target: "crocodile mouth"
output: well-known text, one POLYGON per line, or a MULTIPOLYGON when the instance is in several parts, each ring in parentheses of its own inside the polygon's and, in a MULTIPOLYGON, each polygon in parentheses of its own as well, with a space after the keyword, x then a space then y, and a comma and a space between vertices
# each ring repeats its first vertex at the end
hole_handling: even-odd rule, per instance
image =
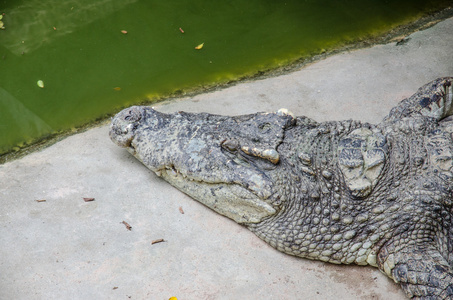
POLYGON ((118 145, 123 147, 156 174, 183 192, 219 213, 228 217, 239 223, 256 223, 276 213, 280 206, 279 202, 274 202, 276 195, 273 178, 274 170, 280 165, 280 156, 276 149, 283 141, 285 129, 294 125, 297 119, 285 109, 272 113, 263 113, 234 117, 227 117, 202 113, 184 113, 164 114, 147 107, 134 106, 126 109, 117 114, 111 123, 110 138, 118 145), (247 128, 250 133, 244 132, 243 128, 247 128))
POLYGON ((275 214, 276 210, 264 200, 258 196, 252 191, 239 184, 222 182, 209 182, 183 174, 173 167, 167 167, 154 172, 159 176, 186 194, 221 214, 232 219, 241 224, 261 222, 265 218, 275 214))

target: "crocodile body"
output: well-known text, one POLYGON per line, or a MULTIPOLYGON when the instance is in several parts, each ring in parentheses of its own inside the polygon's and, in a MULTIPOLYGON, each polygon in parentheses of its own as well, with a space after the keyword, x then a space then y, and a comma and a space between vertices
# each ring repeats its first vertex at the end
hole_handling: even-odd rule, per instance
POLYGON ((112 121, 110 136, 115 143, 126 148, 150 169, 176 187, 217 212, 245 226, 276 249, 292 255, 339 264, 373 265, 401 285, 408 297, 424 299, 453 299, 453 142, 452 138, 453 122, 449 116, 453 114, 452 78, 440 78, 422 87, 414 95, 397 105, 382 122, 376 125, 354 121, 327 122, 319 123, 305 117, 296 117, 283 108, 276 112, 230 117, 201 113, 186 113, 164 114, 147 107, 134 106, 120 112, 112 121))

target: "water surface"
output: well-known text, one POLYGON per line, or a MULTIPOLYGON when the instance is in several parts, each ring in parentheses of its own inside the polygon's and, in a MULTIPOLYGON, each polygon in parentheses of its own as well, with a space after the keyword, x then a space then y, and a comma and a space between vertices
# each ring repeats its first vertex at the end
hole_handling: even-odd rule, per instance
POLYGON ((138 0, 40 0, 14 1, 0 0, 0 11, 5 29, 0 32, 0 155, 19 148, 50 135, 75 128, 112 113, 125 106, 161 98, 206 86, 223 83, 285 65, 301 58, 308 57, 351 42, 379 35, 396 26, 415 20, 423 14, 452 4, 452 1, 342 0, 271 1, 259 0, 237 1, 216 1, 200 0, 186 1, 168 0, 164 1, 138 0), (196 50, 196 46, 203 43, 203 48, 196 50), (37 85, 42 80, 43 88, 37 85))

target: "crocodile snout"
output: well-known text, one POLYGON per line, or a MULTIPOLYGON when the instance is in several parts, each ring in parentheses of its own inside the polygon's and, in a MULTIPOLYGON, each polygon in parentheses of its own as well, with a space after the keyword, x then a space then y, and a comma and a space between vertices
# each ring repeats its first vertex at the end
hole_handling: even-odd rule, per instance
POLYGON ((130 147, 131 143, 134 136, 134 132, 143 116, 143 108, 138 106, 133 106, 123 110, 116 115, 113 119, 110 128, 109 135, 112 141, 116 144, 122 147, 130 147))

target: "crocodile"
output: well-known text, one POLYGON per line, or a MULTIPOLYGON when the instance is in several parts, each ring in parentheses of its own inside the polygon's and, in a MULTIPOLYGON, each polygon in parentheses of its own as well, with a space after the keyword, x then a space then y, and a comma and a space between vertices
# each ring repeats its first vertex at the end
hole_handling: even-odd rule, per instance
POLYGON ((337 264, 373 265, 401 286, 408 298, 419 299, 453 299, 453 138, 453 107, 452 76, 435 80, 423 86, 412 96, 402 101, 377 125, 354 120, 317 122, 307 117, 297 117, 284 108, 272 113, 258 113, 231 117, 204 113, 191 113, 181 112, 165 114, 146 106, 132 106, 121 111, 112 120, 109 135, 116 144, 125 148, 147 167, 169 183, 206 206, 246 227, 271 246, 290 255, 337 264))

